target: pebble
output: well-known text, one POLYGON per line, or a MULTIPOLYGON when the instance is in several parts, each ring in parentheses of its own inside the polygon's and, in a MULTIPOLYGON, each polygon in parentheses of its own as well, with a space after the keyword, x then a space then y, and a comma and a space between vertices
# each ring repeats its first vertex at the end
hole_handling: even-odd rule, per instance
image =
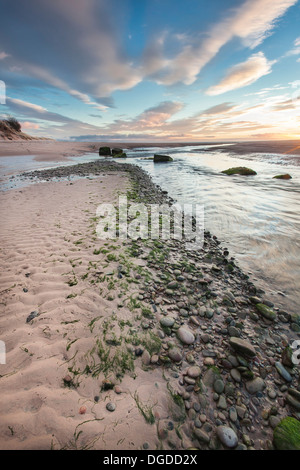
POLYGON ((240 383, 241 381, 241 375, 238 369, 231 369, 230 374, 231 376, 236 382, 240 383))
POLYGON ((108 402, 106 405, 106 409, 111 412, 115 411, 116 407, 116 405, 112 402, 108 402))
POLYGON ((161 318, 160 323, 162 327, 172 327, 174 325, 175 321, 175 319, 171 317, 167 317, 169 316, 161 318))
POLYGON ((187 375, 192 378, 194 378, 194 379, 199 377, 201 373, 201 371, 200 367, 196 366, 191 366, 193 367, 189 367, 189 369, 187 371, 187 375))
POLYGON ((193 332, 186 327, 180 327, 177 332, 177 335, 181 342, 188 345, 193 344, 195 340, 195 336, 194 336, 193 332))
POLYGON ((229 448, 234 448, 238 445, 238 440, 237 436, 234 431, 230 427, 224 426, 218 426, 217 431, 217 435, 220 440, 222 444, 229 448))
POLYGON ((252 357, 256 356, 256 352, 252 344, 245 340, 240 338, 232 337, 231 337, 229 341, 230 345, 237 351, 247 356, 252 357))
POLYGON ((255 394, 263 390, 265 386, 265 384, 264 380, 259 377, 256 377, 255 379, 246 382, 246 388, 249 393, 254 395, 255 394))
POLYGON ((289 373, 280 362, 276 362, 275 365, 276 368, 278 372, 287 382, 291 382, 292 381, 292 377, 291 376, 289 373))
POLYGON ((223 393, 225 387, 224 383, 221 379, 217 379, 214 383, 213 387, 215 392, 219 394, 223 393))
POLYGON ((176 348, 173 348, 169 349, 168 354, 169 358, 173 361, 175 362, 179 362, 182 361, 183 357, 180 349, 175 347, 176 348))

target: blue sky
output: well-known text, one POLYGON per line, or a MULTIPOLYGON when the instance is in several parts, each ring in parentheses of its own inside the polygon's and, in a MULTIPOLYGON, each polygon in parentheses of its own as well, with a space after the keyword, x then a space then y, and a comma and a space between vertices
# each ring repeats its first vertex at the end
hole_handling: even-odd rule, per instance
POLYGON ((1 0, 0 37, 0 79, 6 84, 6 103, 0 106, 0 118, 10 114, 20 120, 23 131, 38 136, 46 136, 62 140, 123 140, 144 142, 185 141, 255 140, 300 138, 299 96, 300 92, 300 0, 179 0, 28 0, 17 4, 8 0, 1 0))

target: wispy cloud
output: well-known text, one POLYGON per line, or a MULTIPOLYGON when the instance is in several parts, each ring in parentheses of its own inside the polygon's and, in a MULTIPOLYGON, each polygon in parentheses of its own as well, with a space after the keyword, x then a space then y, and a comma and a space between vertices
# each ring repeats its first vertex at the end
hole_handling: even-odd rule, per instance
POLYGON ((0 52, 0 60, 4 60, 5 58, 9 57, 9 54, 7 54, 3 51, 4 52, 0 52))
POLYGON ((285 56, 300 55, 300 37, 299 37, 295 39, 294 43, 294 47, 285 54, 285 56))
POLYGON ((243 87, 247 86, 255 82, 261 77, 271 73, 271 68, 275 61, 268 61, 262 52, 253 55, 246 61, 232 67, 224 78, 217 84, 207 89, 206 94, 211 95, 218 95, 243 87))
POLYGON ((170 85, 178 82, 182 82, 187 85, 194 83, 203 67, 208 63, 216 56, 223 46, 235 37, 239 38, 246 47, 253 48, 259 45, 271 32, 275 26, 276 22, 286 11, 290 7, 295 4, 298 0, 247 0, 239 7, 231 11, 231 14, 217 24, 215 24, 207 34, 205 39, 201 40, 196 44, 192 44, 185 45, 183 49, 166 66, 163 74, 160 68, 156 81, 161 84, 170 85))

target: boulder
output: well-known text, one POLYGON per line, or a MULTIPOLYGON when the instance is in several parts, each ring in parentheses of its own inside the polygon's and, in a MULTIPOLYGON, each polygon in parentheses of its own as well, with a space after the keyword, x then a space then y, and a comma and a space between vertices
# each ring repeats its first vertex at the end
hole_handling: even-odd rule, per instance
POLYGON ((119 148, 112 148, 111 153, 112 156, 116 155, 121 154, 123 153, 123 149, 119 148))
POLYGON ((99 155, 104 156, 111 156, 111 151, 110 147, 100 147, 99 151, 99 155))
POLYGON ((223 171, 221 172, 228 175, 234 175, 236 174, 248 176, 251 175, 256 175, 257 173, 253 170, 246 167, 234 167, 223 171))
POLYGON ((281 175, 277 175, 272 178, 275 179, 280 179, 287 180, 292 179, 291 175, 287 174, 279 174, 281 175))
POLYGON ((155 162, 168 162, 173 161, 172 157, 165 155, 163 155, 155 154, 153 160, 155 162))
POLYGON ((116 158, 127 158, 127 154, 124 152, 121 153, 113 155, 115 159, 116 158))
POLYGON ((273 435, 273 441, 274 447, 278 450, 300 450, 300 421, 292 417, 287 417, 282 420, 274 430, 273 435))

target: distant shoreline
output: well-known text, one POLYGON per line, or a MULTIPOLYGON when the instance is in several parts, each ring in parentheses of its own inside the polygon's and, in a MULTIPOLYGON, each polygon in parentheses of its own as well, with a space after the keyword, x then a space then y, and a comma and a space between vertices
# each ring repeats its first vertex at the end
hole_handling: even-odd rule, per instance
MULTIPOLYGON (((142 147, 160 147, 164 148, 175 147, 181 147, 207 145, 214 145, 208 150, 212 151, 215 150, 230 151, 239 154, 256 153, 270 153, 300 155, 300 140, 278 141, 265 141, 226 143, 228 142, 183 142, 157 142, 145 143, 141 142, 137 143, 129 142, 77 142, 44 140, 38 141, 0 141, 0 157, 30 155, 34 155, 36 161, 67 161, 68 157, 73 156, 80 156, 91 151, 97 153, 100 146, 121 147, 125 149, 132 149, 142 147)), ((195 151, 203 151, 203 149, 195 149, 195 151)))

